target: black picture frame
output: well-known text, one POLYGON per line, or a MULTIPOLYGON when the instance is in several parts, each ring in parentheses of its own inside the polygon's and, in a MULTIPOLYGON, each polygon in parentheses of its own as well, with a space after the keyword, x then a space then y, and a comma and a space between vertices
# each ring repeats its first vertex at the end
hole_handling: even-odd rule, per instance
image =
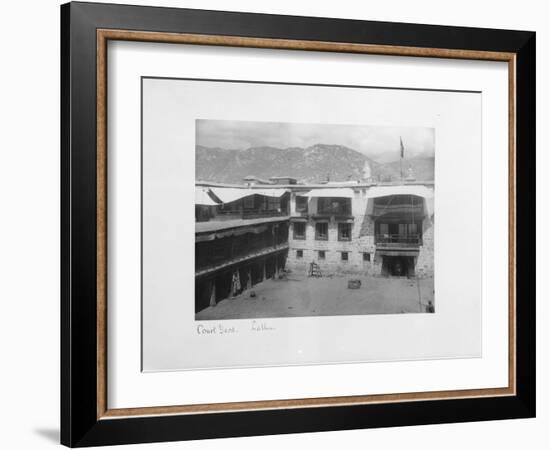
POLYGON ((535 32, 318 18, 75 2, 61 5, 61 443, 71 447, 291 433, 535 417, 535 331, 535 32), (145 416, 110 419, 97 417, 98 396, 97 269, 97 134, 97 96, 96 63, 98 29, 130 30, 331 42, 514 53, 516 57, 516 126, 515 130, 516 166, 516 363, 515 367, 516 395, 509 396, 295 408, 218 413, 145 416))

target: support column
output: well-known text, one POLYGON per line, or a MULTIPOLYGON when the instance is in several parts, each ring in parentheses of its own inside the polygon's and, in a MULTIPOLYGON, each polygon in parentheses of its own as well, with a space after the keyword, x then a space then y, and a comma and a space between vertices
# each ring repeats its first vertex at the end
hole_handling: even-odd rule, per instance
POLYGON ((296 194, 295 192, 291 192, 290 197, 290 202, 289 200, 290 206, 290 215, 292 216, 296 214, 296 194))
POLYGON ((261 264, 262 264, 262 281, 265 281, 266 279, 266 260, 263 260, 261 264))
POLYGON ((216 284, 215 280, 213 280, 209 282, 210 288, 210 306, 216 306, 216 284))
POLYGON ((274 265, 275 263, 274 272, 274 279, 278 279, 279 277, 279 269, 278 258, 277 254, 274 258, 274 265))
POLYGON ((247 282, 246 289, 249 290, 252 288, 252 271, 250 267, 249 267, 247 271, 247 282))

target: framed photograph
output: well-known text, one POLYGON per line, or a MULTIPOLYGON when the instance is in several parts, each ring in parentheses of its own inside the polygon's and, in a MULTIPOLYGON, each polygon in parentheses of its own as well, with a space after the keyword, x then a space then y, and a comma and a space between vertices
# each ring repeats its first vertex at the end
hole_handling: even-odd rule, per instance
POLYGON ((61 324, 61 441, 69 447, 535 417, 535 33, 530 32, 71 2, 61 7, 61 171, 62 237, 61 324))

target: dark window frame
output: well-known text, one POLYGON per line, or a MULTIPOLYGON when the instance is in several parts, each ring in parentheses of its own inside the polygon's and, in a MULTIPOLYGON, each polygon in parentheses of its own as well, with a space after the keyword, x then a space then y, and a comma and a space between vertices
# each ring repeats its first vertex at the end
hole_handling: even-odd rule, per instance
POLYGON ((307 228, 305 223, 301 222, 294 222, 293 225, 293 239, 298 240, 306 240, 307 228), (296 231, 297 226, 303 226, 303 234, 298 234, 296 231))
POLYGON ((268 211, 281 211, 281 201, 280 197, 275 197, 267 196, 265 202, 265 209, 268 211))
POLYGON ((243 197, 242 202, 243 210, 250 211, 250 210, 254 210, 257 208, 255 195, 249 195, 251 196, 243 197))
POLYGON ((328 241, 329 235, 329 231, 328 222, 316 222, 315 225, 315 240, 324 241, 328 241), (319 226, 323 226, 322 225, 326 226, 326 233, 327 234, 323 235, 319 233, 319 226))
POLYGON ((351 215, 352 211, 352 198, 330 197, 321 197, 318 199, 317 208, 318 214, 325 215, 351 215))
POLYGON ((309 198, 304 196, 301 196, 297 195, 296 198, 295 208, 297 213, 308 213, 309 203, 309 198), (300 198, 300 203, 302 203, 303 204, 299 205, 299 200, 300 198))
POLYGON ((351 241, 352 239, 352 232, 353 228, 351 223, 343 222, 339 223, 338 224, 338 241, 351 241), (344 228, 348 228, 349 237, 343 237, 343 233, 342 232, 344 228))

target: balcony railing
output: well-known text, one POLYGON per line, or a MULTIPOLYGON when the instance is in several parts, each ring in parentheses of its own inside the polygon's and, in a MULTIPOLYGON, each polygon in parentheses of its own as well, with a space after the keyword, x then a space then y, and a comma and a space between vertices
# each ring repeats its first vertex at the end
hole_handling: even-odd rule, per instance
POLYGON ((242 216, 243 220, 244 219, 263 218, 266 217, 274 217, 285 216, 286 212, 285 211, 275 210, 265 210, 263 211, 243 211, 242 216))
POLYGON ((351 208, 324 208, 322 209, 318 209, 316 214, 314 215, 323 216, 351 216, 352 214, 351 208))
POLYGON ((375 235, 375 245, 382 247, 418 247, 421 243, 421 236, 418 234, 409 234, 405 235, 401 234, 385 234, 381 235, 375 235))
POLYGON ((222 258, 216 258, 208 260, 208 262, 199 265, 195 264, 195 276, 199 276, 217 270, 224 268, 231 265, 248 261, 257 257, 266 255, 288 249, 288 242, 283 242, 267 247, 260 247, 248 248, 246 252, 232 254, 222 258))
POLYGON ((210 220, 221 220, 244 219, 269 218, 270 217, 281 217, 286 215, 286 211, 274 210, 264 210, 260 211, 256 210, 221 210, 210 220))

